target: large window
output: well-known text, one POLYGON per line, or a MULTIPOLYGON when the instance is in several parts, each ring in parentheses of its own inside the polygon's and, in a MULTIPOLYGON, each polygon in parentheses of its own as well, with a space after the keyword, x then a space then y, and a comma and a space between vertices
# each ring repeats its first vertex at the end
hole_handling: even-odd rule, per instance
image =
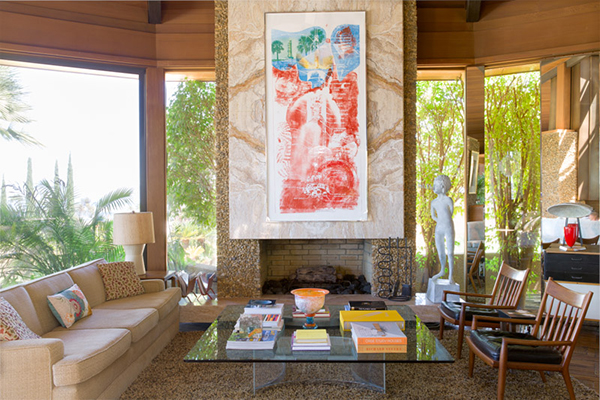
POLYGON ((485 177, 486 199, 485 205, 486 231, 486 278, 487 292, 490 292, 502 262, 506 262, 514 268, 521 269, 531 268, 530 283, 527 291, 529 298, 538 297, 541 291, 540 242, 540 223, 541 219, 540 198, 540 79, 538 71, 505 75, 487 76, 485 83, 485 177))
POLYGON ((7 61, 0 68, 0 172, 2 183, 0 202, 0 279, 3 286, 49 274, 95 258, 119 259, 121 248, 112 245, 112 212, 140 210, 140 81, 138 74, 110 72, 90 69, 71 68, 7 61))
POLYGON ((455 255, 453 276, 457 282, 462 283, 464 279, 463 269, 464 221, 464 111, 464 92, 462 79, 454 79, 441 80, 421 80, 417 82, 417 193, 417 252, 416 259, 418 267, 418 291, 426 291, 428 278, 439 272, 440 264, 435 241, 435 222, 431 216, 431 201, 437 197, 432 190, 434 179, 441 174, 448 176, 451 182, 451 187, 447 195, 454 200, 454 208, 453 219, 456 232, 454 250, 455 255))
POLYGON ((216 220, 215 195, 216 175, 214 121, 215 87, 213 82, 186 79, 181 81, 173 82, 168 81, 166 86, 167 100, 166 132, 167 140, 167 197, 168 219, 168 256, 169 270, 185 270, 190 273, 205 272, 214 272, 216 268, 216 220))

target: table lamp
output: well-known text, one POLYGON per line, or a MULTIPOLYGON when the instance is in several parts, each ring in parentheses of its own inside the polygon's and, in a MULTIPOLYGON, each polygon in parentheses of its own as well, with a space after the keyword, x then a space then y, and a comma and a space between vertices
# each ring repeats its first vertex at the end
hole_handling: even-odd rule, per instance
MULTIPOLYGON (((577 227, 577 236, 579 240, 579 243, 582 243, 582 235, 580 222, 580 218, 586 217, 593 211, 592 207, 586 204, 580 203, 561 203, 550 206, 547 210, 552 215, 565 218, 565 227, 569 227, 569 218, 575 218, 577 227)), ((583 250, 586 248, 583 246, 579 246, 578 249, 583 250)))
POLYGON ((134 263, 137 275, 142 275, 146 273, 143 257, 143 251, 146 244, 155 242, 152 212, 133 212, 131 213, 118 213, 114 214, 113 227, 113 243, 117 245, 123 245, 126 256, 124 261, 130 261, 134 263))

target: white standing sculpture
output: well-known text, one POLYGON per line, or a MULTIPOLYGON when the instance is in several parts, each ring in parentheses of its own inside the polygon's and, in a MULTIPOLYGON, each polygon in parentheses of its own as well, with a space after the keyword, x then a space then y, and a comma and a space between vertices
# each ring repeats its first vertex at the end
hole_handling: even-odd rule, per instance
POLYGON ((440 175, 434 179, 433 190, 437 197, 431 203, 431 215, 434 221, 436 221, 435 236, 436 247, 441 267, 440 272, 430 279, 434 282, 445 275, 446 255, 448 256, 449 273, 448 280, 451 285, 455 283, 453 278, 455 231, 452 218, 454 206, 453 201, 447 194, 451 186, 451 182, 449 177, 445 175, 440 175))

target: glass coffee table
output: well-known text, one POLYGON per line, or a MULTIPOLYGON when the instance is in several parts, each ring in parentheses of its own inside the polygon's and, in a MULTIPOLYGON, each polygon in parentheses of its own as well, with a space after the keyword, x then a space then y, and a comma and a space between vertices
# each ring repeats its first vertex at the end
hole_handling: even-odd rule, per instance
POLYGON ((408 306, 388 306, 388 309, 397 310, 406 322, 407 353, 357 353, 349 331, 339 331, 339 312, 344 306, 328 306, 332 318, 315 318, 318 327, 327 330, 331 341, 331 351, 291 351, 291 336, 296 329, 302 329, 305 318, 292 318, 292 306, 284 305, 284 328, 278 337, 273 350, 226 350, 226 343, 240 314, 244 312, 244 306, 227 306, 184 358, 185 362, 201 363, 212 362, 237 362, 253 364, 253 378, 254 394, 258 389, 285 382, 342 382, 360 385, 379 392, 385 392, 385 368, 387 363, 453 363, 454 359, 425 325, 408 306), (321 369, 317 376, 311 372, 311 365, 330 363, 331 368, 321 369))

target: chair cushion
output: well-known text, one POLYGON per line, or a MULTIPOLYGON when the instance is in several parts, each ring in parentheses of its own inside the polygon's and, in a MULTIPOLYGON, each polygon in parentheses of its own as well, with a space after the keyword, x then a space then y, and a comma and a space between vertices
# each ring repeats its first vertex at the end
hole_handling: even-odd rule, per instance
MULTIPOLYGON (((457 302, 443 301, 440 306, 442 312, 456 320, 460 320, 460 315, 462 308, 461 302, 457 302)), ((498 317, 498 312, 494 309, 480 308, 467 306, 465 310, 466 312, 465 320, 470 321, 472 320, 474 315, 483 316, 487 316, 498 317)))
MULTIPOLYGON (((537 340, 537 338, 529 334, 509 332, 496 330, 476 330, 471 332, 471 342, 487 356, 497 361, 499 361, 503 337, 531 340, 537 340)), ((508 345, 508 361, 513 362, 525 362, 551 364, 560 364, 562 360, 562 356, 560 352, 551 347, 547 346, 508 345)))

